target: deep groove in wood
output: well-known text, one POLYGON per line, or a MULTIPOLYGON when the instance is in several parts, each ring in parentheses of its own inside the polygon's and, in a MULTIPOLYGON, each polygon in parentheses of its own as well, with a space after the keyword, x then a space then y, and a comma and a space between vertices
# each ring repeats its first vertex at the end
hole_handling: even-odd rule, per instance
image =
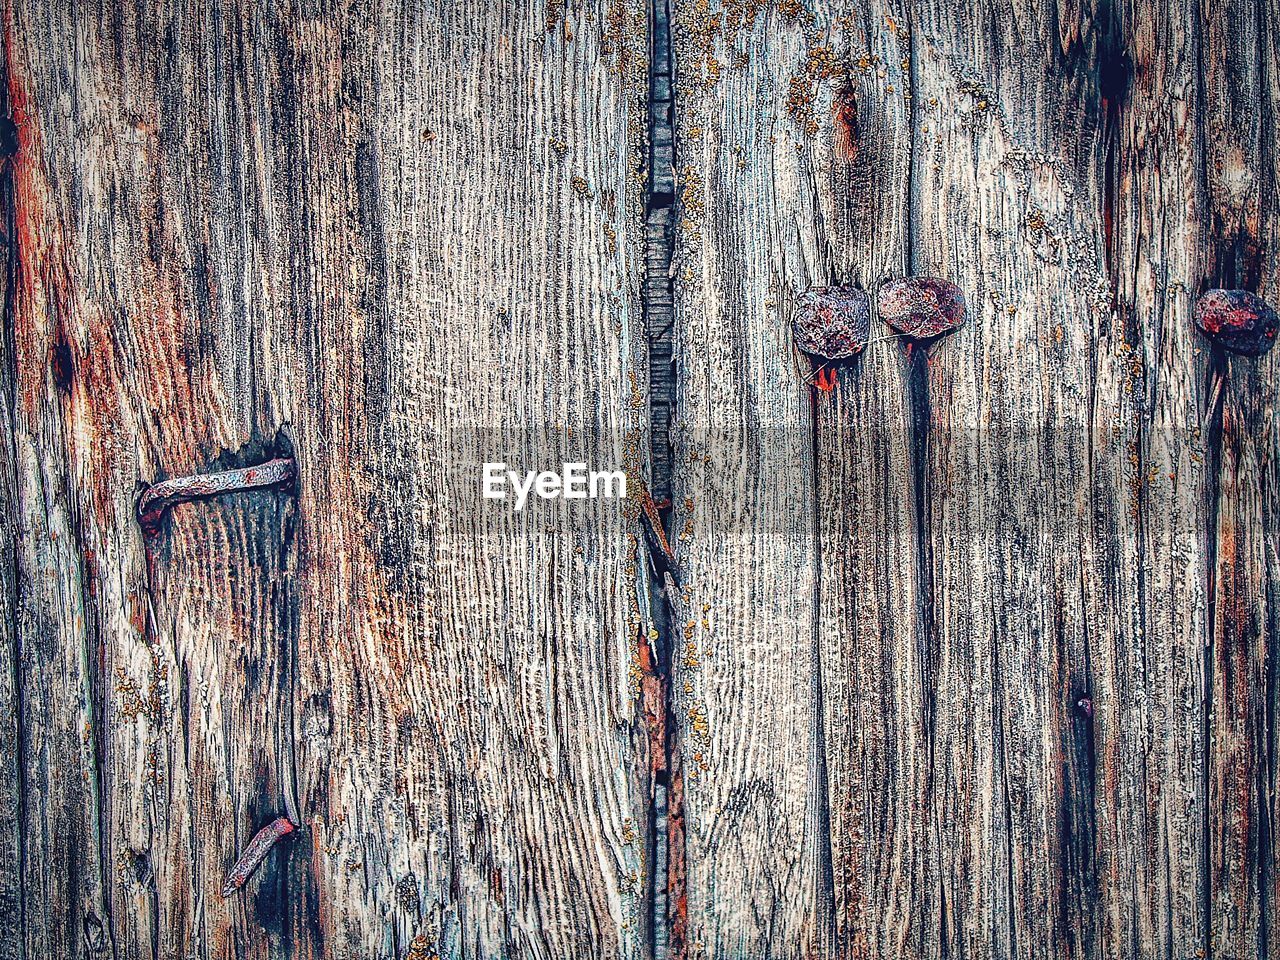
MULTIPOLYGON (((674 164, 674 106, 670 0, 650 0, 649 119, 649 175, 646 200, 645 265, 643 296, 649 382, 650 488, 662 530, 669 524, 672 513, 673 467, 672 432, 676 403, 676 369, 674 355, 674 316, 671 268, 673 246, 674 164)), ((673 737, 675 726, 671 703, 672 625, 675 621, 669 590, 676 586, 661 573, 670 563, 646 536, 654 578, 651 617, 658 640, 650 648, 654 709, 650 712, 653 786, 650 815, 652 835, 649 923, 653 956, 659 960, 685 955, 680 929, 673 930, 673 919, 683 899, 683 849, 676 849, 682 842, 682 791, 678 789, 679 763, 673 737)))

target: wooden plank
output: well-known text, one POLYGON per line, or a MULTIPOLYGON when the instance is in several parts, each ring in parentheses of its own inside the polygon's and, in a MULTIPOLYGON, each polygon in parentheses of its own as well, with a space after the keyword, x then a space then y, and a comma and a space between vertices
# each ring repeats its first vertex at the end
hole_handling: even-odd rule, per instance
POLYGON ((686 579, 676 607, 674 706, 683 776, 686 916, 677 917, 690 957, 803 956, 815 954, 826 935, 827 897, 816 880, 828 869, 822 774, 817 749, 815 594, 817 567, 811 408, 794 364, 786 317, 792 297, 827 274, 812 246, 817 234, 805 153, 797 149, 783 91, 806 50, 805 25, 792 15, 747 4, 718 10, 693 0, 676 3, 672 31, 676 65, 678 235, 675 262, 675 335, 678 370, 674 531, 686 579))
POLYGON ((1092 956, 1097 942, 1091 725, 1081 703, 1091 695, 1091 629, 1087 617, 1092 343, 1105 284, 1100 268, 1100 146, 1088 117, 1097 112, 1092 79, 1098 48, 1056 22, 1047 8, 1000 9, 995 30, 964 9, 937 5, 912 22, 912 86, 917 127, 912 173, 911 272, 957 282, 966 295, 970 318, 964 327, 927 348, 916 399, 926 571, 922 589, 929 627, 931 849, 938 883, 928 919, 930 956, 1092 956))
MULTIPOLYGON (((14 353, 11 339, 7 334, 0 338, 0 405, 4 418, 4 429, 0 431, 0 546, 7 561, 0 570, 0 926, 12 933, 0 947, 0 959, 19 960, 24 956, 22 841, 23 813, 21 805, 20 756, 21 711, 17 620, 21 601, 19 592, 18 467, 14 443, 15 431, 12 416, 15 406, 12 394, 14 353)), ((5 236, 12 236, 11 200, 12 178, 8 170, 0 173, 0 195, 3 199, 5 236)), ((0 270, 0 301, 7 305, 12 288, 9 269, 0 270)), ((14 248, 7 242, 3 246, 6 263, 14 248)), ((4 97, 7 85, 0 83, 0 98, 4 97)))
MULTIPOLYGON (((921 550, 913 400, 911 354, 876 324, 873 342, 857 360, 839 369, 835 391, 815 391, 815 448, 819 554, 818 621, 823 756, 829 824, 833 908, 830 956, 919 957, 934 934, 928 834, 929 734, 928 659, 920 592, 921 550)), ((830 9, 828 41, 847 70, 837 80, 813 85, 816 134, 806 142, 816 230, 807 240, 820 264, 818 282, 851 282, 873 294, 881 282, 906 274, 909 236, 908 205, 912 135, 910 90, 910 20, 902 10, 881 4, 847 4, 830 9)))
MULTIPOLYGON (((1263 923, 1261 952, 1268 956, 1280 955, 1280 901, 1275 888, 1280 872, 1280 841, 1276 838, 1280 817, 1280 763, 1280 685, 1277 672, 1276 638, 1280 636, 1280 433, 1276 425, 1277 395, 1280 391, 1280 356, 1274 348, 1259 367, 1268 403, 1260 408, 1266 419, 1252 436, 1262 474, 1258 493, 1249 492, 1260 504, 1260 526, 1255 532, 1261 542, 1262 586, 1257 591, 1257 601, 1263 605, 1262 638, 1254 643, 1265 651, 1266 678, 1263 733, 1266 755, 1261 774, 1265 826, 1258 829, 1259 885, 1263 923)), ((1257 161, 1263 183, 1271 184, 1270 202, 1261 204, 1259 234, 1272 256, 1262 259, 1257 289, 1274 305, 1280 297, 1275 237, 1280 230, 1280 210, 1275 201, 1275 184, 1280 183, 1280 157, 1266 145, 1275 143, 1280 129, 1280 6, 1271 0, 1259 6, 1260 96, 1263 120, 1258 143, 1257 161)))
MULTIPOLYGON (((1206 412, 1207 442, 1217 464, 1210 648, 1211 687, 1208 703, 1208 829, 1210 950, 1215 958, 1268 956, 1269 927, 1274 926, 1274 824, 1270 798, 1274 731, 1274 654, 1277 608, 1277 442, 1274 416, 1280 373, 1274 353, 1257 359, 1224 353, 1201 340, 1203 351, 1212 355, 1213 384, 1222 383, 1213 408, 1206 412)), ((1264 5, 1249 2, 1202 9, 1202 89, 1204 98, 1207 235, 1203 287, 1258 290, 1275 298, 1276 242, 1274 131, 1275 95, 1266 84, 1278 61, 1264 43, 1264 5)))
POLYGON ((639 956, 644 952, 649 761, 633 666, 645 572, 634 560, 635 523, 616 507, 511 510, 479 500, 480 463, 493 458, 535 470, 571 451, 606 467, 622 464, 644 422, 634 398, 645 382, 638 305, 645 24, 639 4, 600 3, 532 10, 479 1, 426 8, 115 8, 102 14, 61 4, 13 3, 7 13, 6 61, 23 146, 15 171, 21 290, 11 307, 20 574, 19 677, 28 711, 22 753, 27 952, 202 955, 639 956), (296 508, 278 491, 180 508, 157 537, 151 577, 133 509, 140 483, 254 460, 282 432, 300 465, 296 508), (301 824, 231 902, 215 894, 224 871, 255 829, 282 813, 301 824))
POLYGON ((1158 5, 1126 5, 1120 12, 1120 41, 1109 95, 1109 186, 1104 209, 1108 268, 1113 294, 1112 323, 1100 331, 1097 348, 1098 402, 1093 406, 1095 524, 1098 528, 1094 643, 1098 673, 1094 700, 1098 789, 1098 861, 1104 944, 1119 955, 1154 957, 1207 951, 1205 796, 1205 698, 1210 552, 1209 483, 1205 443, 1198 430, 1207 401, 1208 366, 1190 326, 1190 306, 1203 272, 1199 259, 1205 207, 1198 171, 1203 147, 1196 98, 1199 41, 1195 9, 1178 2, 1158 5))

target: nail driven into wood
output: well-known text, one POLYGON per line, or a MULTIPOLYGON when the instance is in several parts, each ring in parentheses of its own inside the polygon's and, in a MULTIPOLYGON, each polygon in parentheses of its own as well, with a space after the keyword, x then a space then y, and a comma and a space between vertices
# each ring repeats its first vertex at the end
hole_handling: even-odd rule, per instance
POLYGON ((293 458, 277 458, 259 465, 207 474, 174 478, 152 485, 140 498, 137 509, 138 518, 144 533, 150 535, 157 532, 167 510, 176 504, 234 492, 289 485, 297 478, 296 463, 293 458))
POLYGON ((295 825, 285 817, 279 817, 256 833, 228 874, 221 892, 224 899, 229 897, 242 887, 265 858, 276 842, 296 829, 295 825))
POLYGON ((929 277, 910 277, 887 282, 879 288, 877 299, 880 317, 891 327, 906 336, 918 340, 932 339, 960 327, 964 322, 966 311, 963 293, 955 284, 945 280, 929 277))
POLYGON ((659 507, 642 481, 632 480, 638 491, 637 496, 641 510, 642 525, 652 554, 656 554, 661 559, 666 570, 670 573, 678 586, 681 581, 680 570, 664 529, 659 507))
POLYGON ((1280 319, 1273 308, 1262 298, 1243 290, 1211 289, 1201 296, 1195 306, 1193 317, 1195 324, 1211 341, 1229 351, 1247 356, 1258 356, 1266 353, 1274 346, 1280 326, 1280 319))
POLYGON ((793 334, 797 347, 813 361, 815 369, 815 384, 820 390, 829 391, 834 388, 836 381, 834 365, 853 357, 867 345, 870 331, 870 297, 865 291, 848 285, 813 288, 806 291, 797 298, 792 324, 793 334))

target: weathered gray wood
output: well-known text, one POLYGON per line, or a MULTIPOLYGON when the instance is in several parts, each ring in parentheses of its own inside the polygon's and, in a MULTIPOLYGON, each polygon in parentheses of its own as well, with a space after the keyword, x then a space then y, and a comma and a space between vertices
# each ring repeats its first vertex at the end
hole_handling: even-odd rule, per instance
POLYGON ((10 5, 7 48, 11 103, 23 135, 14 171, 20 291, 9 305, 12 455, 17 471, 17 676, 21 690, 22 833, 28 956, 642 956, 649 761, 633 661, 643 622, 632 520, 616 505, 573 515, 543 507, 520 514, 479 500, 480 462, 505 458, 520 469, 541 468, 569 450, 616 465, 645 424, 633 398, 644 382, 638 302, 646 24, 636 3, 550 8, 481 2, 406 8, 351 6, 90 7, 36 2, 10 5), (273 491, 177 508, 154 540, 150 572, 133 508, 141 483, 259 457, 281 432, 300 464, 297 497, 273 491), (217 895, 224 872, 258 826, 283 813, 301 824, 231 901, 217 895))
MULTIPOLYGON (((0 342, 0 405, 4 418, 0 437, 0 546, 7 561, 0 570, 0 926, 12 932, 0 946, 0 956, 7 960, 22 960, 25 946, 24 898, 22 860, 22 834, 23 820, 20 773, 22 765, 20 681, 18 639, 19 588, 18 573, 18 465, 14 447, 13 346, 6 323, 0 342)), ((12 233, 9 196, 12 181, 7 172, 0 172, 0 192, 4 197, 5 234, 12 233)), ((0 271, 0 288, 6 301, 12 288, 10 270, 0 271)), ((12 251, 12 244, 4 243, 6 261, 12 251)))
POLYGON ((675 712, 683 770, 688 955, 692 957, 807 956, 819 950, 825 935, 827 898, 816 881, 827 868, 823 786, 817 751, 815 593, 817 560, 810 400, 797 380, 785 314, 790 298, 821 276, 795 240, 814 218, 803 158, 794 147, 784 101, 787 79, 805 49, 801 26, 770 8, 746 23, 691 0, 678 2, 672 31, 677 71, 677 182, 679 230, 674 261, 678 374, 674 529, 686 579, 676 611, 675 712))
MULTIPOLYGON (((1204 440, 1190 432, 1204 411, 1209 369, 1188 323, 1192 295, 1212 272, 1198 237, 1211 226, 1194 171, 1212 109, 1195 101, 1201 30, 1192 10, 1073 11, 1071 20, 1042 7, 972 17, 950 6, 886 14, 877 41, 908 48, 909 79, 893 59, 852 56, 872 17, 866 8, 760 12, 746 23, 691 4, 684 16, 680 114, 688 128, 679 145, 698 271, 680 294, 688 328, 719 317, 711 346, 735 358, 769 350, 786 324, 774 293, 844 279, 871 286, 904 244, 911 271, 957 278, 970 298, 971 326, 932 347, 927 360, 888 362, 875 345, 841 377, 835 397, 817 396, 818 612, 822 741, 812 760, 824 768, 833 873, 810 878, 820 904, 830 888, 835 949, 862 955, 1132 956, 1207 948, 1210 804, 1206 742, 1212 479, 1204 440), (904 104, 911 103, 913 222, 895 237, 894 157, 904 104), (932 810, 926 839, 901 840, 926 796, 932 810), (859 152, 849 162, 841 116, 856 119, 859 152), (911 761, 927 741, 926 773, 911 761), (841 159, 861 172, 839 181, 841 159), (868 108, 868 71, 879 95, 868 108)), ((779 395, 755 368, 717 369, 702 342, 683 359, 688 387, 733 376, 706 422, 735 421, 758 397, 779 395)), ((770 534, 794 547, 764 577, 801 597, 810 589, 805 511, 792 503, 770 534)), ((1216 862, 1231 908, 1260 917, 1261 893, 1235 876, 1258 876, 1257 854, 1231 865, 1216 862)), ((707 900, 745 895, 723 887, 726 869, 699 877, 692 839, 688 893, 693 929, 707 900)), ((1247 60, 1259 47, 1229 10, 1209 56, 1247 60)), ((1243 685, 1255 714, 1269 687, 1256 628, 1252 676, 1243 685)), ((1265 760, 1255 745, 1242 800, 1260 809, 1265 760)), ((804 497, 810 479, 801 454, 790 450, 777 465, 804 497)), ((735 510, 765 509, 768 487, 741 489, 735 510)), ((794 732, 811 710, 804 690, 789 710, 794 732)), ((1247 114, 1252 96, 1229 86, 1220 93, 1247 114)), ((741 741, 736 770, 759 761, 750 741, 741 741)), ((1240 65, 1242 75, 1271 69, 1265 57, 1240 65)), ((721 956, 739 941, 719 937, 707 952, 721 956)), ((1230 155, 1236 139, 1229 124, 1216 137, 1230 155)), ((1255 590, 1263 581, 1256 561, 1245 577, 1255 590)))
POLYGON ((523 470, 577 458, 647 474, 649 398, 641 303, 647 14, 640 3, 112 7, 23 0, 6 9, 4 98, 22 133, 6 182, 0 537, 0 906, 0 956, 648 957, 656 939, 691 957, 1253 957, 1277 954, 1277 632, 1280 628, 1279 359, 1227 357, 1190 327, 1194 297, 1210 285, 1254 288, 1276 302, 1278 50, 1275 1, 1120 5, 677 2, 674 527, 681 570, 670 639, 648 618, 658 597, 634 505, 509 508, 479 501, 479 464, 500 458, 523 470), (969 324, 929 346, 880 339, 839 372, 834 392, 815 391, 788 327, 794 295, 814 284, 876 284, 907 272, 955 279, 969 298, 969 324), (133 513, 144 483, 289 452, 299 463, 298 487, 181 506, 146 540, 133 513), (300 823, 236 897, 221 899, 222 876, 256 829, 282 814, 300 823), (674 676, 662 677, 658 639, 674 641, 674 676), (671 815, 663 844, 650 833, 655 803, 671 815))
MULTIPOLYGON (((820 687, 833 900, 831 956, 922 957, 933 888, 928 847, 929 716, 928 661, 920 588, 921 556, 911 353, 876 324, 873 342, 856 362, 839 370, 837 390, 815 392, 815 493, 818 506, 820 687)), ((803 143, 817 208, 800 241, 818 266, 816 282, 851 282, 873 293, 882 281, 906 274, 912 104, 908 97, 886 93, 886 88, 910 92, 909 18, 896 6, 847 4, 824 13, 842 26, 829 37, 840 62, 853 68, 830 83, 809 83, 818 130, 803 143)))
POLYGON ((1099 675, 1095 709, 1098 767, 1098 838, 1104 945, 1116 954, 1165 957, 1207 950, 1206 747, 1205 737, 1210 553, 1209 471, 1206 444, 1199 430, 1207 400, 1208 357, 1192 330, 1189 310, 1207 268, 1201 258, 1204 206, 1200 177, 1203 147, 1197 100, 1200 39, 1195 7, 1172 4, 1126 6, 1121 12, 1124 51, 1132 64, 1132 78, 1121 73, 1112 93, 1115 114, 1110 195, 1104 214, 1113 297, 1112 326, 1098 338, 1099 396, 1110 402, 1094 404, 1095 465, 1107 496, 1096 494, 1105 558, 1098 581, 1102 608, 1094 619, 1099 675))
POLYGON ((940 941, 929 946, 931 956, 1091 956, 1095 939, 1090 724, 1076 702, 1089 695, 1089 628, 1086 617, 1091 386, 1090 355, 1096 315, 1104 301, 1098 216, 1101 179, 1096 136, 1070 118, 1096 112, 1090 80, 1097 48, 1073 49, 1045 8, 1000 11, 999 18, 1020 41, 1010 45, 983 28, 983 19, 942 4, 913 23, 913 87, 919 130, 913 157, 911 270, 953 280, 965 291, 969 312, 967 325, 928 348, 917 412, 927 573, 924 591, 930 620, 933 847, 940 887, 930 921, 940 926, 940 941))

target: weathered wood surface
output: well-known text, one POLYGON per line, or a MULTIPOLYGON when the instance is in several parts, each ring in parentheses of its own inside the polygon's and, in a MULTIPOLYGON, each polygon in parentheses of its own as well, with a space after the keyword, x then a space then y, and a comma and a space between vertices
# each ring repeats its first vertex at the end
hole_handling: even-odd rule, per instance
POLYGON ((0 928, 0 956, 646 957, 661 946, 686 957, 1257 957, 1278 954, 1276 640, 1280 625, 1280 359, 1226 356, 1191 329, 1190 308, 1208 286, 1248 287, 1276 302, 1279 49, 1275 3, 1081 5, 675 0, 671 28, 676 70, 675 412, 671 535, 684 577, 666 615, 633 508, 546 506, 519 514, 478 500, 479 463, 502 458, 524 470, 573 458, 648 470, 647 358, 642 308, 648 12, 636 2, 112 8, 15 0, 5 7, 4 97, 21 132, 19 154, 0 171, 6 209, 0 496, 7 563, 0 565, 0 928), (818 391, 788 329, 793 297, 811 285, 879 282, 914 272, 955 280, 969 299, 968 325, 928 346, 881 338, 818 391), (293 454, 297 486, 181 506, 147 539, 132 512, 147 482, 293 454), (221 898, 222 877, 255 830, 281 814, 300 824, 235 897, 221 898))
POLYGON ((767 597, 764 621, 789 656, 759 642, 753 607, 726 610, 697 672, 733 695, 701 704, 708 717, 750 715, 750 732, 711 723, 710 772, 687 785, 689 934, 710 956, 826 953, 842 956, 1262 956, 1273 933, 1275 518, 1275 359, 1225 358, 1190 328, 1193 298, 1209 286, 1243 286, 1273 295, 1275 48, 1269 12, 1258 7, 1001 5, 970 14, 963 5, 796 4, 711 6, 688 2, 677 35, 682 77, 677 161, 687 202, 677 300, 686 395, 714 401, 697 415, 737 439, 721 459, 743 450, 752 484, 725 491, 718 505, 691 479, 687 493, 716 524, 694 523, 688 556, 716 556, 741 515, 776 537, 786 558, 765 573, 720 567, 702 581, 712 593, 743 581, 767 597), (808 286, 849 281, 867 289, 905 272, 951 278, 967 292, 970 324, 926 349, 875 341, 807 411, 793 404, 809 362, 794 363, 784 344, 789 300, 808 286), (792 817, 750 836, 738 799, 765 780, 771 807, 792 817), (770 878, 813 864, 810 887, 776 899, 770 878), (804 689, 818 667, 814 704, 777 705, 779 691, 804 689), (814 597, 780 630, 776 597, 814 597), (783 779, 763 744, 796 744, 783 779), (1208 415, 1215 374, 1229 375, 1222 414, 1208 415), (812 449, 773 439, 813 432, 812 449), (700 337, 709 316, 721 319, 710 347, 700 337))
POLYGON ((644 956, 648 742, 636 708, 637 568, 633 524, 621 510, 522 514, 479 503, 479 463, 504 458, 526 470, 573 446, 592 461, 621 461, 624 438, 643 429, 639 280, 645 74, 644 8, 616 3, 556 10, 480 2, 391 9, 367 5, 86 5, 15 3, 6 7, 6 85, 22 148, 9 168, 11 270, 5 341, 6 664, 5 745, 4 811, 3 949, 16 957, 360 956, 644 956), (174 509, 160 533, 146 543, 132 512, 143 483, 262 459, 272 446, 291 449, 300 464, 297 490, 231 496, 174 509), (255 830, 281 814, 300 824, 236 897, 219 896, 224 874, 255 830), (15 848, 21 865, 21 902, 12 882, 15 848))

